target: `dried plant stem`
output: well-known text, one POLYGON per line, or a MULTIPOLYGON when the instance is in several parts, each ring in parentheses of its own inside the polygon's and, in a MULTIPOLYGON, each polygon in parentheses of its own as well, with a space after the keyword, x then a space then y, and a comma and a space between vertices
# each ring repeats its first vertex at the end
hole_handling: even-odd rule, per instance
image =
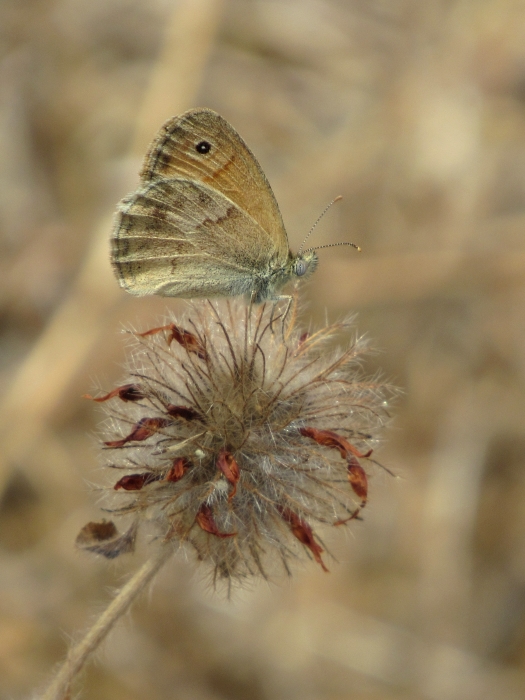
POLYGON ((48 688, 42 695, 40 700, 64 700, 70 697, 72 682, 89 658, 98 647, 119 619, 127 610, 136 598, 153 578, 173 552, 173 548, 167 545, 160 548, 156 555, 149 559, 125 585, 118 593, 111 603, 86 634, 82 640, 70 649, 67 658, 48 688))

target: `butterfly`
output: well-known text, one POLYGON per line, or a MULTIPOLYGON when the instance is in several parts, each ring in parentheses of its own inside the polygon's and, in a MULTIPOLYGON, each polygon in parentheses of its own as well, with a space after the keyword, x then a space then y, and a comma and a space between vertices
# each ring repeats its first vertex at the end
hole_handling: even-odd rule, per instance
POLYGON ((318 259, 314 248, 294 254, 290 251, 285 227, 272 189, 258 162, 241 137, 227 121, 214 111, 202 108, 188 111, 167 121, 161 128, 151 145, 144 161, 138 189, 124 198, 118 206, 111 242, 111 262, 121 287, 138 296, 153 294, 185 298, 247 295, 253 303, 289 298, 278 293, 286 283, 295 278, 306 277, 316 270, 318 259))

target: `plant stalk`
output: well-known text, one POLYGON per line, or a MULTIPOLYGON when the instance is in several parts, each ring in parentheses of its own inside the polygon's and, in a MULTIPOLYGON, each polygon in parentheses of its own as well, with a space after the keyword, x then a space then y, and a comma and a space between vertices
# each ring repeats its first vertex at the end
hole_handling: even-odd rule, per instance
POLYGON ((173 548, 164 544, 159 551, 142 566, 123 587, 95 623, 88 631, 80 642, 71 647, 65 661, 45 692, 40 696, 40 700, 67 700, 70 696, 72 683, 85 664, 119 619, 128 609, 135 599, 153 578, 173 552, 173 548))

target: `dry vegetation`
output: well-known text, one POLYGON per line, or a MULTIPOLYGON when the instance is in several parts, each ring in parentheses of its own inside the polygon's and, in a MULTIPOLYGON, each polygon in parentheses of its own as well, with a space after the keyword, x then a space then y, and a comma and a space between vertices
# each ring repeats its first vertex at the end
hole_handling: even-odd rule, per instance
POLYGON ((98 518, 96 426, 101 414, 79 396, 99 385, 109 390, 120 379, 124 350, 118 331, 127 322, 146 329, 181 301, 128 298, 112 278, 107 253, 110 217, 117 201, 134 186, 144 148, 164 119, 191 106, 210 106, 224 115, 241 133, 257 155, 276 191, 294 250, 326 203, 339 193, 345 197, 324 219, 314 239, 318 244, 352 239, 365 250, 322 251, 320 269, 304 290, 312 323, 358 311, 359 326, 382 352, 369 362, 406 390, 380 458, 401 477, 375 473, 364 519, 331 544, 338 559, 328 575, 312 563, 282 586, 255 585, 228 601, 212 593, 193 563, 180 558, 166 567, 153 589, 112 634, 85 678, 84 698, 231 700, 517 700, 525 695, 525 83, 525 6, 518 0, 152 0, 3 0, 0 6, 0 264, 1 322, 0 695, 11 698, 28 696, 65 654, 67 637, 86 627, 113 587, 144 561, 144 549, 111 563, 74 550, 74 538, 85 521, 98 518))

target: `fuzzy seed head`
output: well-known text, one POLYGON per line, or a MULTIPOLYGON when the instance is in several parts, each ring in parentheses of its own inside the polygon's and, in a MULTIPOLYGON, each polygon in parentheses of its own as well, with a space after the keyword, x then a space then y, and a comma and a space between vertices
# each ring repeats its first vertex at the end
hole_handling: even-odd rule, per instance
MULTIPOLYGON (((141 523, 153 523, 163 541, 192 547, 198 558, 211 564, 215 578, 238 579, 257 574, 266 577, 275 573, 277 564, 289 574, 292 559, 304 553, 326 570, 326 555, 318 533, 319 528, 340 525, 357 518, 367 499, 367 474, 380 429, 387 419, 386 402, 392 388, 362 377, 359 362, 366 347, 361 339, 349 340, 349 324, 331 325, 309 335, 297 329, 295 303, 284 320, 279 306, 270 304, 248 307, 240 300, 191 301, 185 317, 143 333, 132 333, 133 344, 125 384, 95 400, 103 402, 110 417, 104 448, 110 467, 119 472, 111 490, 118 501, 112 508, 114 514, 131 515, 131 525, 123 535, 87 541, 85 529, 81 547, 112 557, 129 548, 141 523), (346 345, 333 350, 334 340, 339 337, 346 345)), ((88 532, 100 531, 93 523, 88 532)))

